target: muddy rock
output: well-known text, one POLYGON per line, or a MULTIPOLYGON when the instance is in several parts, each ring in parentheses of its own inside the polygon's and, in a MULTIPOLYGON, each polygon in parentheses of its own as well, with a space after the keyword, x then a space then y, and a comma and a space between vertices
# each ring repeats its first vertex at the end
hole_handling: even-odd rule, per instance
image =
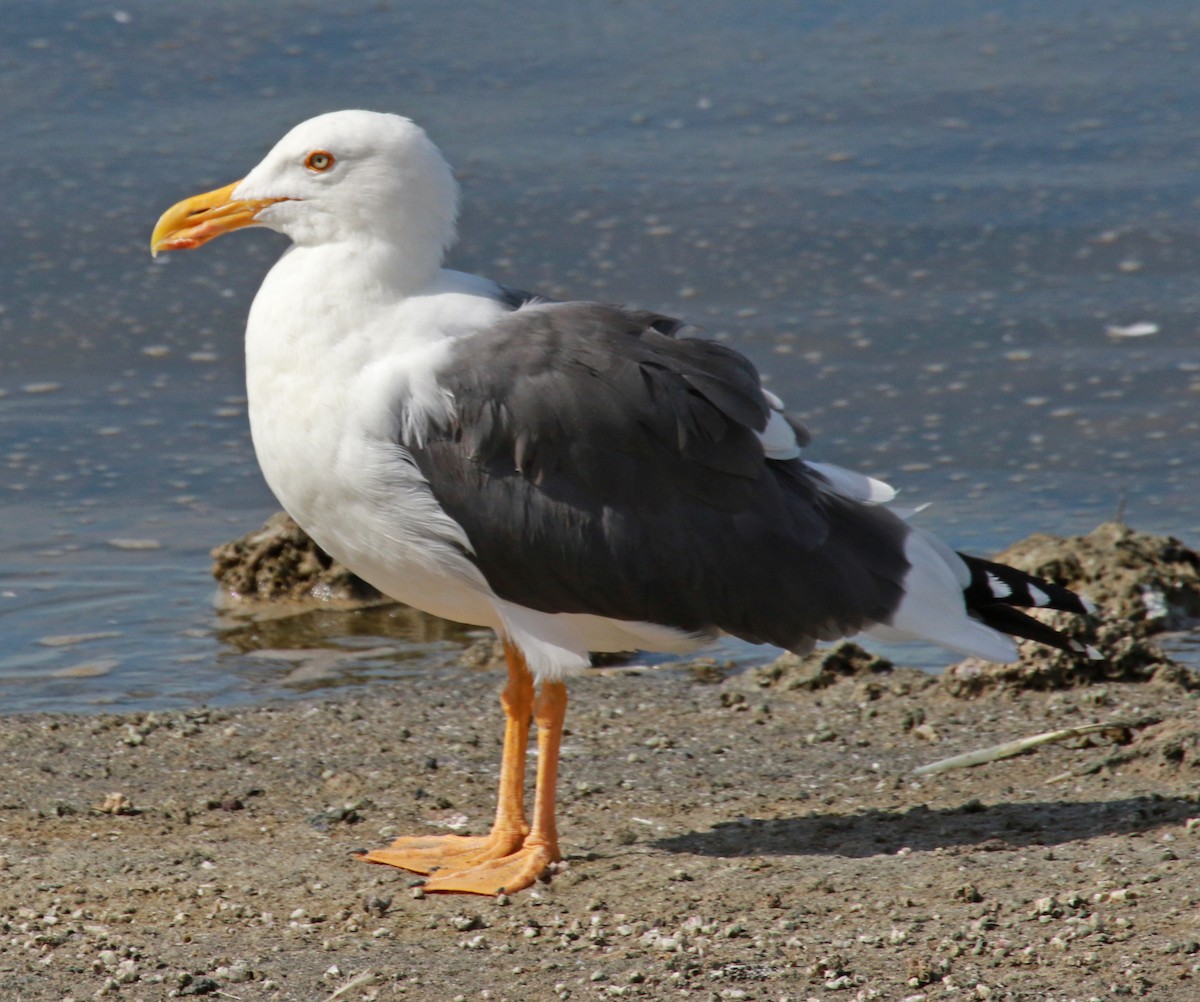
POLYGON ((1080 631, 1082 638, 1072 630, 1063 631, 1096 646, 1103 656, 1092 659, 1047 648, 1028 642, 1020 643, 1021 660, 1011 664, 998 664, 970 658, 949 667, 940 678, 940 684, 953 695, 968 698, 996 688, 1045 691, 1107 681, 1161 681, 1189 688, 1195 687, 1198 681, 1192 672, 1178 664, 1154 642, 1144 639, 1116 635, 1102 624, 1095 632, 1080 631))
POLYGON ((320 601, 380 601, 383 597, 379 592, 328 556, 285 512, 274 515, 259 529, 215 548, 212 552, 213 574, 226 594, 233 599, 258 601, 312 599, 320 601))
POLYGON ((499 638, 495 636, 489 635, 478 639, 465 648, 460 657, 461 662, 471 668, 484 669, 496 669, 503 668, 505 664, 505 657, 503 644, 499 638))
POLYGON ((828 687, 843 678, 865 677, 890 673, 894 666, 889 660, 870 653, 852 642, 843 642, 832 648, 816 650, 806 655, 786 653, 761 668, 754 669, 747 674, 756 686, 763 688, 778 688, 786 691, 801 690, 814 691, 828 687))
POLYGON ((995 559, 1073 588, 1095 605, 1094 613, 1084 617, 1052 612, 1034 613, 1073 639, 1095 650, 1099 657, 1089 658, 1021 642, 1021 661, 1007 666, 969 659, 949 668, 941 682, 952 694, 969 698, 996 687, 1048 690, 1102 681, 1158 681, 1190 687, 1197 685, 1196 674, 1177 664, 1151 637, 1193 625, 1200 619, 1200 556, 1173 537, 1140 533, 1118 522, 1105 522, 1085 536, 1063 538, 1038 534, 1012 545, 995 559))
POLYGON ((1119 624, 1125 634, 1140 637, 1186 628, 1200 622, 1200 555, 1173 537, 1141 533, 1118 521, 1103 523, 1087 535, 1063 538, 1038 533, 1014 544, 997 556, 998 560, 1072 587, 1095 604, 1098 618, 1105 623, 1119 624))
POLYGON ((1128 739, 1101 756, 1073 769, 1073 775, 1090 775, 1105 774, 1118 769, 1129 775, 1139 775, 1150 779, 1179 780, 1195 783, 1200 777, 1200 724, 1194 714, 1185 713, 1165 719, 1156 724, 1133 731, 1128 739))

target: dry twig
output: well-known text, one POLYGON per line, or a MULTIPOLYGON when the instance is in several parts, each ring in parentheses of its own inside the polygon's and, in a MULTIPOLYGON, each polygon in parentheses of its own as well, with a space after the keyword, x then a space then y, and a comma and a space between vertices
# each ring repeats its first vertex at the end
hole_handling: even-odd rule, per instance
POLYGON ((1035 749, 1043 745, 1099 733, 1115 732, 1118 740, 1127 740, 1129 732, 1160 722, 1160 717, 1148 717, 1132 721, 1115 721, 1083 725, 1046 732, 957 755, 918 767, 913 771, 918 775, 928 775, 960 768, 972 767, 1015 756, 1035 749))

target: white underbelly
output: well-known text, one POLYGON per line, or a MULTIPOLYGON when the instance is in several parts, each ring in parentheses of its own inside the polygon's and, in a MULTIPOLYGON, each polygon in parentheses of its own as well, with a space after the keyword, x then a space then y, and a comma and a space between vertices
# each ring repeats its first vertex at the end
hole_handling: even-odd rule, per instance
POLYGON ((496 627, 500 625, 491 590, 464 551, 470 547, 460 527, 440 508, 405 449, 346 427, 334 428, 330 408, 315 408, 304 417, 281 424, 270 409, 252 408, 251 421, 256 453, 265 479, 283 507, 327 554, 390 597, 436 616, 474 625, 496 627), (324 421, 314 416, 324 410, 324 421))
POLYGON ((341 540, 335 535, 327 544, 315 533, 309 533, 325 551, 390 598, 435 616, 461 623, 498 629, 501 624, 495 607, 488 595, 464 582, 457 576, 436 567, 430 567, 428 561, 415 559, 402 548, 391 545, 381 545, 372 552, 364 555, 362 546, 341 550, 341 540))

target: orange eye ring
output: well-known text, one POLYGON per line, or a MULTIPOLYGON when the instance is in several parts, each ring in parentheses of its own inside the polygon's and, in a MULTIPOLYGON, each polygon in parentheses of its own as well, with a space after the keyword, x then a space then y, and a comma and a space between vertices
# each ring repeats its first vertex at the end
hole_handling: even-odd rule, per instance
POLYGON ((332 153, 325 150, 314 150, 307 155, 304 162, 304 166, 311 171, 318 173, 328 172, 334 165, 336 160, 332 153))

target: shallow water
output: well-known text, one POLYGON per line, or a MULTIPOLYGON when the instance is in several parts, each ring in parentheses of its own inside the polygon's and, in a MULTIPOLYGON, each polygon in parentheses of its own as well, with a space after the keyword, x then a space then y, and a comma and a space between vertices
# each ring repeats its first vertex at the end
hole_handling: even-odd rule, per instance
POLYGON ((674 313, 749 353, 816 435, 815 453, 892 479, 908 504, 931 503, 921 523, 981 553, 1035 530, 1077 534, 1120 512, 1135 526, 1199 542, 1200 322, 1200 83, 1195 72, 1200 14, 1192 3, 934 3, 865 1, 846 4, 525 4, 519 21, 501 4, 304 5, 25 4, 0 59, 0 112, 10 155, 0 259, 0 698, 4 710, 140 708, 258 700, 423 671, 468 638, 390 613, 308 615, 288 626, 232 624, 214 606, 207 550, 259 524, 275 507, 253 464, 244 412, 239 335, 254 288, 284 244, 268 232, 242 233, 197 252, 149 259, 146 240, 157 214, 178 198, 240 177, 290 124, 319 112, 352 105, 405 112, 426 126, 461 173, 465 206, 455 265, 554 296, 599 297, 674 313))

